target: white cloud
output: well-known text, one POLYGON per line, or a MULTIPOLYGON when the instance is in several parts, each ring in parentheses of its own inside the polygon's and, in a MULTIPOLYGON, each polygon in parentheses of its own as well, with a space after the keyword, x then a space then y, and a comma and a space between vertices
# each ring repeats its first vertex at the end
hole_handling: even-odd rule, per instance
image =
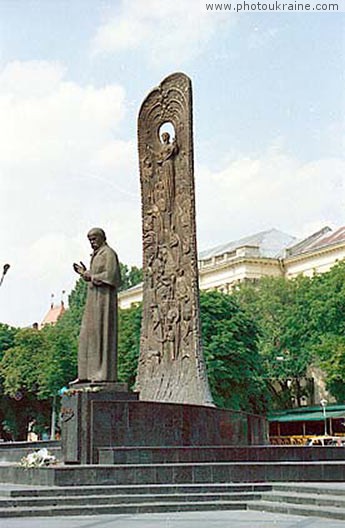
POLYGON ((137 163, 137 151, 136 146, 133 141, 114 140, 105 143, 97 152, 94 159, 95 164, 101 167, 111 168, 115 170, 126 170, 128 173, 137 163))
POLYGON ((140 230, 139 187, 135 144, 122 139, 120 126, 126 111, 124 87, 115 84, 101 87, 79 85, 68 80, 66 69, 58 63, 34 62, 15 62, 7 65, 0 73, 0 176, 1 180, 0 209, 2 259, 12 265, 1 289, 0 302, 0 321, 27 324, 42 317, 48 306, 51 291, 57 294, 63 289, 69 290, 75 280, 71 264, 76 259, 89 259, 90 250, 86 237, 87 230, 94 225, 105 227, 110 240, 114 239, 121 259, 127 262, 140 261, 140 230))
POLYGON ((121 86, 113 85, 97 89, 92 86, 82 87, 74 83, 64 80, 63 69, 58 65, 40 62, 21 63, 16 63, 8 66, 0 75, 0 117, 2 125, 0 132, 0 162, 39 164, 65 159, 67 152, 72 159, 77 156, 84 156, 86 149, 95 150, 103 145, 104 141, 110 139, 112 128, 119 124, 124 114, 124 90, 121 86), (18 82, 21 86, 20 90, 14 89, 18 82))
POLYGON ((5 65, 0 75, 0 92, 2 96, 8 95, 12 100, 19 96, 27 99, 41 97, 49 95, 58 88, 61 81, 65 73, 65 69, 62 64, 42 61, 30 61, 26 62, 14 61, 5 65))
POLYGON ((345 191, 343 179, 345 168, 345 160, 336 158, 318 160, 308 163, 303 163, 287 155, 281 150, 275 148, 269 150, 260 157, 239 159, 232 162, 222 171, 214 172, 206 167, 197 167, 196 173, 197 203, 198 212, 197 221, 200 238, 199 247, 203 249, 269 228, 275 227, 290 234, 303 237, 326 225, 337 226, 344 224, 345 191))
POLYGON ((206 10, 204 3, 199 0, 176 0, 169 2, 158 0, 148 0, 141 2, 134 0, 122 0, 120 7, 116 15, 111 16, 101 24, 96 33, 92 43, 94 53, 115 53, 134 49, 142 51, 150 61, 156 64, 172 65, 176 68, 180 64, 187 62, 202 53, 209 40, 224 26, 228 26, 234 22, 234 14, 217 12, 216 17, 206 10))

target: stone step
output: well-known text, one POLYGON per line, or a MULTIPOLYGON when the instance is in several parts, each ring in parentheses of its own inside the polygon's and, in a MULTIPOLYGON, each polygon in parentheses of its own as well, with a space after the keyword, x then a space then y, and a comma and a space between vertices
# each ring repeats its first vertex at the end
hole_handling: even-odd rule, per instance
POLYGON ((265 512, 289 514, 290 515, 298 515, 312 517, 328 518, 338 520, 345 520, 345 508, 330 507, 312 506, 313 505, 292 504, 281 502, 271 502, 264 500, 252 501, 247 503, 247 509, 265 512))
POLYGON ((323 517, 345 520, 345 485, 333 483, 325 484, 321 482, 315 484, 295 483, 289 484, 264 484, 260 483, 246 484, 212 484, 120 486, 85 486, 79 487, 21 488, 17 486, 8 489, 3 485, 0 490, 9 493, 8 498, 0 499, 0 518, 9 517, 88 515, 190 511, 200 511, 229 509, 234 510, 246 509, 289 514, 323 517))
POLYGON ((36 469, 24 469, 18 466, 9 464, 0 464, 0 482, 8 482, 25 485, 52 486, 75 486, 163 484, 219 483, 290 482, 345 482, 345 461, 316 461, 314 462, 259 462, 181 463, 122 465, 115 465, 55 466, 36 469))
POLYGON ((263 493, 272 490, 272 485, 266 484, 233 484, 229 483, 219 484, 214 484, 190 484, 189 485, 179 484, 144 485, 122 486, 92 486, 52 487, 27 487, 23 488, 11 485, 0 485, 0 497, 24 498, 53 497, 87 496, 118 495, 140 494, 145 495, 189 494, 222 493, 263 493))
POLYGON ((256 499, 258 500, 262 497, 260 493, 192 493, 176 494, 171 493, 169 494, 151 495, 147 494, 135 495, 136 494, 120 495, 88 495, 69 497, 44 497, 16 498, 0 499, 0 509, 5 508, 13 508, 30 507, 34 508, 43 506, 74 505, 82 506, 83 505, 114 504, 127 504, 133 502, 137 503, 150 502, 195 502, 234 501, 240 501, 245 502, 256 499))
POLYGON ((204 446, 158 447, 152 446, 150 447, 139 446, 135 447, 104 447, 98 448, 98 460, 100 464, 128 464, 151 463, 160 463, 207 462, 232 462, 247 461, 245 462, 266 461, 270 462, 279 461, 296 461, 345 460, 345 449, 334 446, 326 447, 290 446, 248 446, 244 447, 226 446, 204 446))
POLYGON ((288 492, 278 491, 268 492, 265 496, 265 500, 271 502, 277 502, 293 504, 314 505, 322 507, 334 507, 345 508, 345 496, 335 495, 325 495, 318 493, 300 493, 296 490, 295 492, 288 492))
POLYGON ((92 505, 70 506, 50 506, 35 508, 36 507, 8 508, 0 508, 0 518, 19 517, 37 517, 74 516, 81 515, 85 516, 94 515, 119 514, 150 513, 176 512, 183 511, 200 511, 223 510, 246 510, 246 502, 228 501, 181 502, 175 501, 176 502, 133 503, 117 505, 92 505))
POLYGON ((290 482, 292 483, 274 483, 272 486, 273 490, 279 492, 290 492, 297 493, 301 495, 306 494, 326 495, 341 496, 345 496, 345 485, 341 483, 337 485, 337 483, 323 482, 312 484, 314 483, 304 483, 302 482, 296 483, 290 482))
POLYGON ((263 496, 259 493, 191 493, 187 494, 161 494, 153 495, 149 494, 105 495, 94 495, 65 497, 42 497, 16 498, 0 499, 0 510, 7 508, 25 508, 29 507, 34 508, 53 506, 82 506, 127 504, 134 503, 149 503, 162 502, 166 503, 171 502, 175 503, 194 502, 208 502, 225 501, 246 502, 252 500, 258 500, 263 496))

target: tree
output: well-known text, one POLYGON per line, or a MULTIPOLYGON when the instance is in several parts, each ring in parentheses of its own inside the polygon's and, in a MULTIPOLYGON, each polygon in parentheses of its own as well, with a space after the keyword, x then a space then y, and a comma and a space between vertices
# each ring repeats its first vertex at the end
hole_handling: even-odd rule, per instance
POLYGON ((258 335, 256 324, 244 313, 233 297, 216 291, 211 292, 201 292, 200 298, 203 347, 212 394, 216 404, 222 407, 249 412, 262 413, 268 408, 268 396, 261 359, 258 353, 257 343, 258 335))
POLYGON ((50 406, 48 402, 39 402, 37 397, 40 382, 39 378, 42 371, 42 357, 44 353, 44 346, 45 338, 44 333, 33 329, 22 329, 17 332, 14 339, 13 347, 6 350, 2 358, 0 366, 0 370, 3 381, 3 386, 6 397, 2 400, 2 410, 3 414, 2 419, 3 425, 15 440, 26 440, 26 436, 29 422, 33 420, 42 421, 42 417, 48 420, 50 406))
POLYGON ((69 307, 58 320, 56 326, 57 332, 65 331, 70 333, 75 342, 78 338, 87 295, 87 282, 80 278, 76 282, 75 286, 68 298, 68 303, 69 307))
POLYGON ((0 358, 2 357, 3 353, 14 345, 14 341, 16 334, 19 330, 17 328, 11 327, 6 324, 0 323, 0 358))
POLYGON ((38 360, 37 365, 38 369, 37 376, 37 389, 36 394, 38 399, 44 399, 56 396, 63 387, 67 386, 70 381, 76 378, 77 374, 77 337, 69 331, 69 325, 61 324, 61 327, 46 327, 41 331, 44 335, 44 341, 42 349, 42 355, 38 360))
MULTIPOLYGON (((18 411, 16 408, 15 401, 5 395, 3 391, 3 382, 0 377, 0 392, 1 396, 0 403, 0 438, 7 440, 11 440, 15 437, 11 436, 10 427, 12 423, 11 416, 15 417, 18 416, 18 411)), ((14 342, 18 329, 2 323, 0 323, 0 362, 5 352, 5 351, 14 346, 14 342)))
POLYGON ((71 294, 69 300, 70 307, 54 326, 47 326, 39 331, 32 329, 22 329, 10 334, 11 340, 7 339, 8 347, 4 353, 0 365, 0 371, 2 378, 4 391, 6 396, 2 401, 4 409, 2 418, 6 425, 8 431, 16 438, 25 439, 29 421, 34 420, 40 429, 49 423, 49 415, 53 399, 61 388, 76 377, 77 365, 77 343, 79 331, 86 295, 86 283, 80 279, 71 294), (15 403, 18 398, 19 404, 15 403))
POLYGON ((14 346, 6 350, 1 361, 1 374, 3 378, 3 385, 5 393, 11 396, 15 396, 19 391, 36 392, 38 387, 38 381, 37 377, 38 371, 37 367, 40 362, 40 358, 42 351, 44 339, 44 334, 34 329, 22 329, 17 332, 14 341, 14 346))
POLYGON ((130 268, 125 264, 120 263, 121 279, 121 285, 119 289, 121 291, 128 289, 138 284, 143 281, 143 271, 135 266, 133 266, 130 268))
POLYGON ((343 402, 345 398, 345 284, 345 262, 340 262, 328 272, 313 277, 310 305, 311 316, 313 327, 313 335, 309 345, 315 363, 322 369, 325 374, 325 379, 327 388, 338 402, 343 402))
POLYGON ((310 291, 311 279, 302 276, 288 281, 282 277, 265 277, 260 279, 255 283, 243 283, 239 285, 233 295, 250 318, 257 323, 259 331, 258 349, 265 366, 265 373, 273 399, 274 406, 280 408, 290 408, 294 398, 300 406, 302 397, 309 394, 310 386, 305 383, 305 378, 311 359, 310 340, 314 330, 310 317, 310 291))
POLYGON ((37 362, 37 389, 36 394, 39 399, 51 398, 57 395, 60 389, 67 385, 72 380, 76 378, 77 374, 77 361, 78 339, 86 298, 87 290, 87 283, 80 278, 76 284, 69 297, 69 309, 60 317, 55 326, 45 327, 40 332, 43 338, 42 353, 37 362))
POLYGON ((48 366, 45 371, 45 375, 40 378, 40 388, 39 395, 43 397, 56 395, 60 389, 66 385, 77 376, 77 362, 78 340, 87 294, 87 284, 83 279, 79 278, 68 299, 69 308, 58 320, 55 326, 43 329, 46 331, 46 362, 48 366))
POLYGON ((130 389, 134 388, 138 362, 140 345, 140 339, 141 317, 142 309, 141 304, 125 310, 119 310, 119 325, 118 348, 118 377, 120 381, 128 383, 130 389))
POLYGON ((319 365, 325 374, 325 379, 327 388, 337 401, 343 403, 345 400, 345 336, 330 333, 322 336, 319 343, 315 345, 315 351, 317 355, 319 365))

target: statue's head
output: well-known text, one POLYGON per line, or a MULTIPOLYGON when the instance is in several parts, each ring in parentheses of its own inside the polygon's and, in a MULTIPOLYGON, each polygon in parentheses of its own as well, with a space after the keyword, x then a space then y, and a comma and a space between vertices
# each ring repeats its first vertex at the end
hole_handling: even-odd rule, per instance
POLYGON ((169 144, 170 140, 170 134, 167 132, 163 132, 161 136, 161 137, 163 144, 169 144))
POLYGON ((93 228, 88 232, 87 236, 90 242, 92 249, 95 250, 99 249, 106 241, 106 236, 104 230, 100 228, 93 228))

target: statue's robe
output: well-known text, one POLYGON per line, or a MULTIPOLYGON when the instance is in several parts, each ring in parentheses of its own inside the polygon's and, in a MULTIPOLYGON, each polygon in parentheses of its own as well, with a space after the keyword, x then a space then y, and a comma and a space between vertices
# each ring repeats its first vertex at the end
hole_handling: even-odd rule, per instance
POLYGON ((120 284, 120 272, 118 256, 106 243, 92 254, 90 269, 91 279, 88 283, 87 299, 80 332, 78 355, 78 377, 81 382, 85 380, 99 382, 116 381, 117 363, 117 289, 120 284))

